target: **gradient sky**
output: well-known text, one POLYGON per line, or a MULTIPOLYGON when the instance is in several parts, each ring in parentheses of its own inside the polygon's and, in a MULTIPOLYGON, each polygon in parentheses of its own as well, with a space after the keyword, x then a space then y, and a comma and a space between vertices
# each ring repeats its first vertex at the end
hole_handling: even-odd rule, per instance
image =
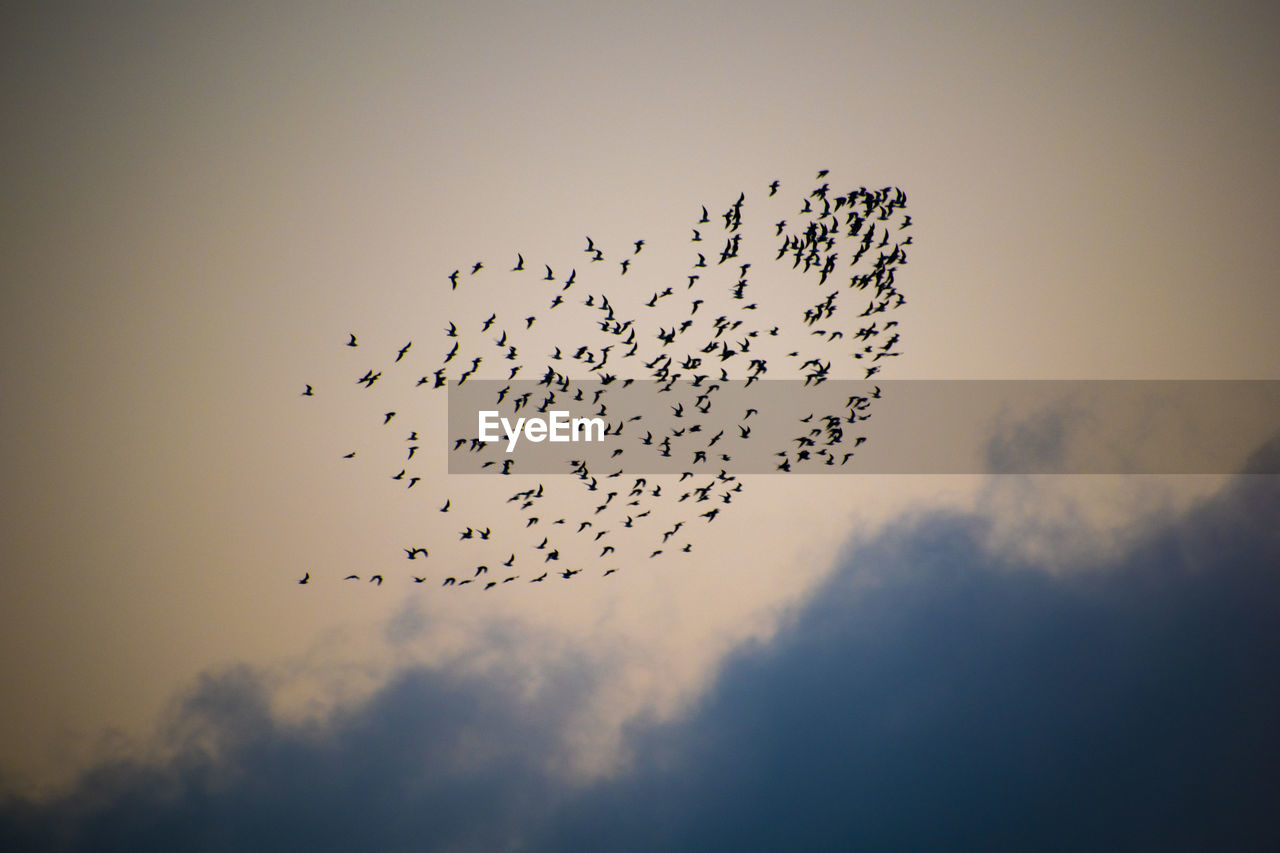
POLYGON ((333 460, 366 426, 359 411, 297 396, 305 382, 348 382, 341 346, 350 330, 385 350, 440 335, 444 275, 476 259, 575 255, 585 233, 620 246, 644 236, 658 259, 696 210, 828 169, 854 185, 903 187, 914 222, 915 250, 901 275, 905 352, 892 378, 1278 379, 1280 128, 1279 15, 1266 4, 653 3, 103 4, 31 3, 0 11, 0 95, 5 196, 0 301, 0 489, 0 795, 0 833, 41 848, 60 824, 83 846, 118 838, 288 848, 305 833, 303 800, 376 791, 387 849, 425 831, 408 812, 455 815, 437 841, 490 850, 497 839, 553 851, 607 829, 611 849, 707 848, 705 838, 883 842, 909 831, 923 845, 1037 846, 1071 814, 1085 814, 1061 848, 1095 838, 1142 839, 1169 809, 1182 809, 1169 848, 1253 830, 1278 743, 1255 714, 1275 707, 1276 559, 1274 478, 825 478, 821 484, 766 477, 700 549, 703 563, 483 600, 389 586, 294 585, 295 578, 391 569, 439 495, 485 489, 437 477, 414 499, 333 460), (781 802, 776 822, 737 818, 734 803, 781 802), (1031 816, 992 836, 1005 802, 1031 816), (344 777, 322 792, 306 787, 317 772, 344 777), (948 626, 968 639, 939 659, 948 626))

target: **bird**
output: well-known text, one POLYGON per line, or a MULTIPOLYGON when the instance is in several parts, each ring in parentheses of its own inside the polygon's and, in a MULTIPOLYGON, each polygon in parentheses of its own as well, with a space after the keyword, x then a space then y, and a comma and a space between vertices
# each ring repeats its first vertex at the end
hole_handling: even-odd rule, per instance
MULTIPOLYGON (((574 460, 571 477, 546 486, 555 503, 538 508, 545 490, 521 490, 513 498, 522 526, 465 509, 470 523, 453 548, 481 548, 479 540, 491 539, 510 554, 504 567, 533 550, 571 567, 557 573, 569 579, 596 560, 603 577, 619 571, 629 557, 691 552, 695 541, 672 541, 680 524, 734 513, 743 483, 714 467, 759 458, 780 472, 808 473, 847 462, 860 435, 850 426, 870 416, 865 405, 814 404, 807 423, 772 434, 777 406, 725 403, 724 387, 776 378, 802 380, 803 393, 817 401, 834 380, 879 377, 904 351, 887 319, 908 297, 901 285, 912 219, 905 215, 905 194, 893 186, 838 193, 824 168, 814 183, 793 192, 774 179, 759 197, 729 196, 716 221, 725 228, 723 250, 712 237, 708 204, 689 220, 691 241, 717 245, 717 265, 694 246, 682 249, 691 310, 662 313, 672 289, 655 274, 655 288, 636 299, 609 276, 583 277, 591 293, 569 301, 559 294, 577 282, 575 268, 546 299, 556 314, 554 335, 545 325, 533 336, 536 315, 526 308, 522 329, 517 312, 531 281, 514 277, 528 267, 520 251, 509 275, 489 270, 476 295, 454 303, 438 340, 444 340, 442 363, 403 383, 393 371, 368 370, 357 382, 390 398, 407 387, 466 392, 507 372, 510 389, 521 372, 538 371, 544 391, 499 393, 497 406, 505 417, 539 417, 559 407, 579 406, 606 421, 607 446, 574 460), (519 530, 565 524, 559 502, 574 491, 592 502, 581 507, 595 528, 568 526, 556 544, 519 539, 519 530), (640 473, 650 462, 668 464, 682 459, 681 487, 663 489, 660 481, 630 490, 610 487, 614 478, 640 473), (669 396, 640 412, 618 392, 646 379, 669 396), (859 329, 846 321, 868 305, 855 351, 840 347, 859 329), (495 328, 497 306, 506 306, 498 336, 478 341, 474 331, 495 328), (445 367, 454 360, 470 366, 448 378, 445 367), (504 349, 501 361, 483 350, 492 342, 504 349), (865 291, 853 308, 845 288, 865 291), (482 373, 485 358, 508 368, 482 373), (606 535, 615 523, 626 529, 627 538, 606 535), (598 557, 588 552, 590 541, 605 542, 598 557), (763 224, 762 233, 745 227, 751 221, 763 224), (719 499, 712 509, 692 508, 719 499)), ((523 455, 504 456, 509 443, 449 428, 449 461, 474 460, 477 471, 526 474, 523 455)), ((623 274, 649 275, 633 265, 647 241, 633 239, 631 257, 609 252, 623 274)), ((605 260, 604 246, 587 235, 584 249, 593 263, 605 260)), ((402 471, 394 477, 412 488, 424 478, 402 471)), ((445 297, 458 288, 460 271, 449 274, 445 297)), ((416 450, 426 446, 413 440, 404 458, 417 464, 416 450)), ((360 443, 360 458, 382 458, 360 443)), ((395 364, 411 351, 412 340, 396 353, 395 364)), ((464 267, 476 276, 485 265, 478 261, 464 267)), ((409 411, 407 402, 376 408, 409 411)), ((546 282, 557 278, 550 264, 544 264, 546 282)), ((313 384, 305 384, 302 396, 316 396, 313 384)), ((405 548, 410 560, 427 552, 405 548)), ((379 412, 387 425, 395 411, 379 412)), ((862 392, 869 404, 881 395, 862 392)), ((448 496, 439 512, 453 510, 448 496)), ((489 591, 498 580, 478 582, 489 591)))
POLYGON ((306 584, 309 582, 310 578, 309 572, 305 572, 303 577, 296 582, 299 584, 306 584))

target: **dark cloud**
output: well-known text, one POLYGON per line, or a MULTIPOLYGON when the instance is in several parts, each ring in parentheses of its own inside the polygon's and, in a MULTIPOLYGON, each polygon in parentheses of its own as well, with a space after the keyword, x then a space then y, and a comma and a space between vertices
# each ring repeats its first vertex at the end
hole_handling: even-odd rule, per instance
POLYGON ((1280 829, 1271 815, 1280 796, 1280 692, 1280 480, 1271 476, 1244 476, 1225 493, 1169 528, 1153 531, 1114 564, 1055 578, 983 554, 981 519, 951 515, 914 522, 848 552, 839 571, 771 645, 739 652, 693 719, 636 736, 642 764, 628 777, 586 793, 566 807, 543 849, 805 850, 826 849, 1278 849, 1280 829))
POLYGON ((528 701, 500 683, 419 670, 404 674, 362 706, 313 727, 285 725, 271 717, 262 684, 244 670, 205 680, 184 703, 169 736, 180 757, 160 767, 118 764, 94 770, 72 793, 50 804, 10 800, 0 810, 0 846, 5 849, 254 850, 529 850, 1114 849, 1280 849, 1280 825, 1271 817, 1280 789, 1280 548, 1280 477, 1242 475, 1227 490, 1171 525, 1150 531, 1114 562, 1053 577, 984 551, 984 518, 951 513, 913 520, 848 550, 838 569, 771 642, 739 649, 697 708, 679 723, 636 726, 627 741, 637 757, 627 773, 575 788, 552 772, 565 735, 563 721, 590 688, 583 674, 528 701))
POLYGON ((359 708, 337 714, 323 725, 286 725, 271 718, 262 681, 246 669, 204 678, 181 705, 166 740, 180 752, 161 767, 117 762, 91 771, 70 795, 43 806, 12 800, 0 808, 0 850, 244 851, 269 850, 500 850, 511 846, 511 836, 546 800, 546 783, 554 756, 559 755, 560 716, 583 693, 572 672, 534 701, 520 699, 504 685, 418 669, 400 675, 359 708))

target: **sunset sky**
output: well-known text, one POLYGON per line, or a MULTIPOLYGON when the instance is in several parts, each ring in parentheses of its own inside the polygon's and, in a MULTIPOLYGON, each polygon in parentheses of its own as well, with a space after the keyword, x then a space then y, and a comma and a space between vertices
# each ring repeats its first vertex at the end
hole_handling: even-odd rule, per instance
MULTIPOLYGON (((910 263, 899 270, 903 353, 885 373, 895 379, 1280 380, 1280 165, 1280 14, 1266 3, 180 3, 7 3, 0 15, 4 227, 0 231, 0 490, 0 847, 7 849, 553 850, 1002 849, 1259 849, 1279 844, 1280 693, 1280 478, 1239 472, 1277 469, 1279 419, 1222 471, 1198 476, 755 476, 724 518, 702 526, 690 559, 481 594, 410 583, 403 548, 422 543, 453 560, 458 525, 436 511, 446 498, 480 509, 504 503, 507 483, 446 473, 444 398, 383 385, 376 405, 351 381, 413 340, 409 370, 431 373, 449 321, 503 308, 500 289, 451 294, 447 274, 474 262, 576 264, 586 236, 619 250, 645 238, 640 290, 683 275, 684 242, 701 206, 764 205, 771 180, 799 193, 824 168, 843 186, 902 187, 913 221, 910 263), (410 492, 383 475, 382 400, 427 436, 424 482, 410 492), (343 583, 379 571, 396 583, 343 583)), ((1079 425, 1041 417, 1026 429, 1054 437, 1079 425)), ((547 339, 577 331, 545 321, 547 339)))

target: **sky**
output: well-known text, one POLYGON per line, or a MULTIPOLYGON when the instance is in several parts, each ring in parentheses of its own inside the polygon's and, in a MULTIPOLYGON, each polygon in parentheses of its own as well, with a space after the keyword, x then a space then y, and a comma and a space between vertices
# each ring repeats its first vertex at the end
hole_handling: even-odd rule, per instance
MULTIPOLYGON (((1274 845, 1276 719, 1277 483, 1273 426, 1219 471, 1193 476, 757 476, 716 525, 703 525, 689 560, 476 595, 406 582, 405 545, 458 550, 439 504, 490 505, 506 484, 448 473, 441 441, 411 493, 380 474, 386 441, 369 415, 391 400, 405 426, 443 437, 443 400, 380 387, 376 405, 357 397, 348 334, 360 335, 360 356, 389 362, 406 340, 425 372, 450 320, 504 307, 494 289, 450 295, 447 273, 477 260, 505 270, 519 253, 563 269, 589 236, 612 251, 643 237, 655 277, 673 270, 699 206, 764 205, 769 182, 806 188, 822 168, 847 186, 902 187, 913 222, 910 262, 898 272, 904 353, 885 374, 896 380, 1280 380, 1277 190, 1277 13, 1263 4, 808 4, 232 3, 7 4, 0 16, 0 95, 5 196, 0 304, 0 490, 0 845, 10 849, 349 849, 352 838, 370 849, 753 849, 911 846, 1243 848, 1274 845), (349 571, 404 582, 344 584, 349 571)), ((1016 433, 1036 448, 1085 427, 1051 411, 1016 433)))

